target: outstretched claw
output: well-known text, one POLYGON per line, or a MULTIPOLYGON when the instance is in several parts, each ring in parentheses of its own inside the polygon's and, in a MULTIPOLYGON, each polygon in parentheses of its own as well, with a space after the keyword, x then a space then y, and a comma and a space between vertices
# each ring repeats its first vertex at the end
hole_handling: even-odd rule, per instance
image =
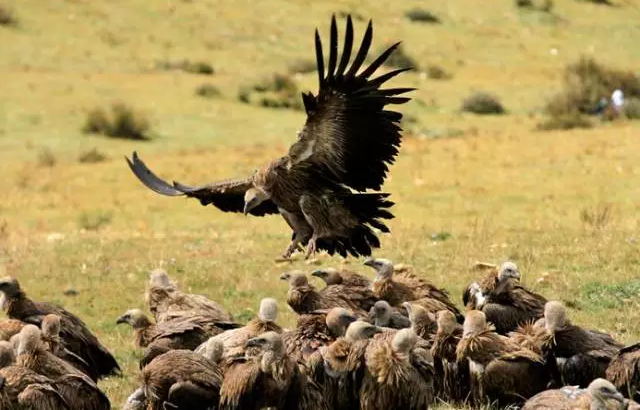
POLYGON ((305 256, 305 260, 308 260, 316 251, 316 238, 314 235, 308 242, 305 256))

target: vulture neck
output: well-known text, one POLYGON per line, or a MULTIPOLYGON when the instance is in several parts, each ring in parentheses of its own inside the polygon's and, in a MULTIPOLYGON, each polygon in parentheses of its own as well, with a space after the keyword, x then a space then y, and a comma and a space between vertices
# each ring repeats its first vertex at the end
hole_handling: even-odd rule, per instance
POLYGON ((136 327, 135 329, 136 337, 135 335, 136 341, 136 346, 140 348, 146 347, 151 341, 156 332, 156 326, 147 321, 147 325, 143 327, 136 327))
POLYGON ((25 293, 21 289, 18 292, 10 297, 7 296, 6 302, 7 315, 12 318, 18 318, 37 314, 37 310, 35 304, 31 300, 27 298, 25 293))

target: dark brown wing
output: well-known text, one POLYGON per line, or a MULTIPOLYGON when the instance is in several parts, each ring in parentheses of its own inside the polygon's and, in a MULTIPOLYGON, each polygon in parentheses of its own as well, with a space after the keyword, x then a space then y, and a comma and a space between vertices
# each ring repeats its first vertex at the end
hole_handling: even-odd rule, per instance
POLYGON ((307 117, 307 122, 289 151, 289 166, 305 163, 310 164, 322 174, 330 175, 336 180, 356 190, 380 189, 388 170, 388 165, 394 162, 401 140, 399 122, 402 117, 401 113, 385 110, 386 104, 403 104, 411 99, 398 96, 414 89, 406 88, 379 89, 387 81, 410 68, 399 69, 370 80, 371 75, 383 64, 399 44, 390 47, 358 74, 370 48, 372 37, 372 22, 370 21, 358 52, 349 67, 353 40, 353 27, 351 17, 347 18, 344 46, 341 58, 338 64, 338 36, 335 15, 331 23, 330 47, 328 68, 325 73, 322 45, 317 29, 315 35, 317 66, 319 78, 319 92, 317 96, 307 93, 302 95, 307 117))
MULTIPOLYGON (((154 174, 144 163, 138 156, 136 152, 133 152, 132 159, 126 158, 128 164, 132 171, 143 184, 156 193, 167 196, 185 196, 198 199, 202 205, 207 205, 211 204, 224 212, 243 212, 244 206, 244 198, 245 192, 253 186, 249 178, 241 179, 230 179, 197 187, 190 187, 174 181, 171 185, 154 174)), ((275 214, 279 213, 276 205, 271 200, 266 200, 249 212, 255 216, 263 216, 269 214, 275 214)))

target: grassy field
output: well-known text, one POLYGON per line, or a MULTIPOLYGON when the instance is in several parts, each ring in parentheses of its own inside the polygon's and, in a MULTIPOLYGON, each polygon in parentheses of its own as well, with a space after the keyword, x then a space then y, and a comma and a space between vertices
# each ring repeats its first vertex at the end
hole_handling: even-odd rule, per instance
MULTIPOLYGON (((410 22, 403 15, 417 3, 406 0, 372 2, 363 8, 357 1, 260 1, 219 0, 151 2, 145 0, 83 1, 0 0, 0 5, 12 10, 16 24, 0 27, 0 161, 4 170, 0 183, 0 274, 16 276, 33 299, 57 301, 81 316, 117 356, 125 375, 101 383, 117 408, 136 385, 138 352, 134 349, 131 330, 114 325, 117 317, 128 308, 144 307, 143 294, 149 270, 164 265, 185 290, 204 294, 224 304, 240 320, 251 318, 261 297, 272 296, 281 301, 281 324, 292 325, 294 318, 284 302, 286 284, 276 280, 283 269, 311 269, 301 261, 285 265, 274 263, 290 236, 282 219, 227 215, 186 200, 162 198, 145 189, 133 178, 122 157, 136 150, 159 175, 193 184, 243 174, 284 152, 305 119, 300 111, 269 109, 237 102, 238 89, 275 72, 284 72, 291 61, 312 59, 313 28, 319 27, 326 37, 331 13, 343 11, 374 18, 374 49, 401 38, 407 51, 423 68, 435 63, 454 76, 442 82, 423 78, 418 70, 394 82, 398 86, 416 86, 415 100, 402 108, 416 119, 386 186, 397 203, 390 233, 376 255, 416 266, 423 276, 448 289, 460 304, 462 288, 478 274, 469 270, 474 261, 517 261, 527 285, 548 297, 565 300, 576 323, 606 331, 625 342, 640 340, 640 218, 640 122, 612 122, 587 131, 534 132, 546 100, 560 87, 563 67, 585 53, 617 68, 640 68, 639 2, 618 0, 616 8, 572 0, 558 1, 552 14, 518 10, 512 1, 451 0, 427 5, 443 24, 429 25, 410 22), (148 142, 124 141, 81 133, 88 110, 122 100, 150 118, 154 138, 148 142), (458 112, 461 100, 477 89, 498 94, 509 111, 505 116, 475 116, 458 112), (211 76, 156 69, 157 60, 209 61, 217 71, 211 76), (196 96, 195 88, 208 82, 221 90, 222 96, 208 99, 196 96), (94 148, 107 157, 99 163, 79 163, 79 155, 94 148), (439 232, 452 235, 447 240, 437 240, 439 232)), ((347 264, 366 273, 359 260, 318 257, 323 266, 347 264)), ((314 74, 299 77, 300 88, 316 89, 314 74)), ((356 20, 357 38, 366 24, 356 20)))

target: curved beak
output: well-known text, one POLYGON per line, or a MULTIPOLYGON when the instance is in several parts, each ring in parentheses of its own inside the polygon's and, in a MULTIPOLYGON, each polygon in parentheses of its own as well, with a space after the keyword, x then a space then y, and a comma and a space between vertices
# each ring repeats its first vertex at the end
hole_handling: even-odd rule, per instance
POLYGON ((281 280, 288 280, 290 277, 291 276, 287 273, 282 273, 279 278, 281 280))
POLYGON ((370 257, 363 261, 363 265, 373 267, 375 263, 375 259, 374 259, 370 257))
POLYGON ((412 311, 412 307, 410 302, 405 302, 401 304, 406 310, 409 315, 410 315, 412 311))
POLYGON ((243 210, 243 214, 246 216, 250 212, 251 208, 250 207, 250 203, 245 203, 244 206, 243 210))
POLYGON ((322 278, 324 274, 325 273, 321 270, 314 270, 311 274, 311 276, 318 277, 318 278, 322 278))
POLYGON ((119 324, 128 323, 124 315, 120 317, 119 317, 116 322, 116 324, 119 324))
POLYGON ((259 339, 257 338, 253 338, 248 340, 247 340, 245 344, 245 347, 257 347, 261 346, 261 343, 259 339))

